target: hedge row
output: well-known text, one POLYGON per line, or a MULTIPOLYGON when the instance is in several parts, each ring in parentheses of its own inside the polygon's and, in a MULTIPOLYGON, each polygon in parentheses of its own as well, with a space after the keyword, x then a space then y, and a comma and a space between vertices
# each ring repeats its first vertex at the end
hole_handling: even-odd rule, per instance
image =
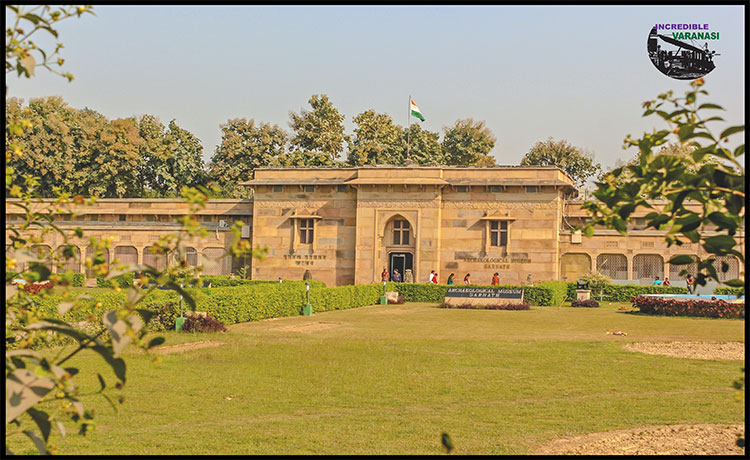
POLYGON ((721 300, 712 301, 707 299, 693 300, 685 300, 669 299, 649 297, 637 297, 632 300, 632 305, 642 313, 653 315, 676 316, 710 317, 715 318, 745 318, 745 303, 732 303, 721 300))
POLYGON ((744 287, 740 287, 736 288, 732 287, 718 287, 714 289, 713 293, 719 295, 733 295, 739 297, 744 295, 744 287))
MULTIPOLYGON (((604 286, 602 300, 613 302, 630 302, 633 297, 642 294, 688 294, 687 287, 667 286, 652 286, 608 284, 604 286)), ((576 293, 577 283, 567 283, 567 296, 569 300, 576 299, 576 293)), ((594 299, 599 300, 599 287, 592 289, 591 296, 594 299)))
POLYGON ((113 288, 114 286, 118 286, 122 288, 126 288, 132 285, 134 280, 134 273, 127 273, 107 280, 104 276, 96 276, 97 287, 102 288, 113 288))
MULTIPOLYGON (((261 284, 255 285, 206 289, 187 289, 196 301, 196 310, 208 312, 212 316, 226 325, 274 317, 295 316, 301 314, 306 298, 303 281, 261 284)), ((382 284, 345 286, 331 288, 315 286, 310 289, 310 301, 314 312, 353 308, 377 304, 382 292, 382 284)), ((92 299, 81 300, 80 305, 66 313, 61 319, 72 323, 86 321, 91 316, 100 319, 105 312, 119 309, 125 300, 125 292, 106 291, 92 289, 81 292, 92 297, 92 299)), ((150 331, 170 330, 174 328, 175 320, 180 312, 179 295, 173 291, 155 290, 143 299, 138 307, 156 313, 149 324, 150 331)), ((62 300, 60 294, 35 298, 40 313, 58 319, 57 306, 62 300)), ((191 308, 183 301, 183 312, 191 308)))
POLYGON ((387 289, 391 291, 398 291, 400 296, 403 296, 407 302, 418 302, 441 303, 444 301, 445 295, 449 287, 468 287, 502 289, 524 289, 524 301, 535 306, 547 306, 558 305, 564 301, 566 292, 566 283, 562 282, 551 281, 535 286, 511 285, 490 286, 468 285, 453 286, 433 284, 398 283, 388 282, 387 289))

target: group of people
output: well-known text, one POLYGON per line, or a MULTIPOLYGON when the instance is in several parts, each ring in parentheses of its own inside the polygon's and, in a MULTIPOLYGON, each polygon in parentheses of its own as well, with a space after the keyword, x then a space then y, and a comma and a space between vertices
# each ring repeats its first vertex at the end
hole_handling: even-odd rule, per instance
MULTIPOLYGON (((688 290, 690 294, 693 294, 694 284, 694 280, 692 275, 688 274, 685 279, 688 290)), ((671 284, 667 276, 662 283, 659 276, 656 276, 654 282, 653 280, 653 285, 657 286, 661 285, 662 286, 670 286, 671 284)))
MULTIPOLYGON (((392 277, 389 275, 388 271, 384 268, 381 274, 381 281, 385 281, 402 282, 402 277, 398 269, 394 269, 392 277)), ((438 274, 435 270, 431 270, 428 280, 428 283, 434 284, 438 284, 438 274)), ((500 278, 497 272, 493 274, 491 281, 491 285, 500 285, 500 278)), ((446 282, 447 285, 455 285, 455 279, 454 281, 455 274, 451 272, 446 282)), ((471 284, 470 274, 468 272, 464 278, 464 284, 467 285, 471 284)))

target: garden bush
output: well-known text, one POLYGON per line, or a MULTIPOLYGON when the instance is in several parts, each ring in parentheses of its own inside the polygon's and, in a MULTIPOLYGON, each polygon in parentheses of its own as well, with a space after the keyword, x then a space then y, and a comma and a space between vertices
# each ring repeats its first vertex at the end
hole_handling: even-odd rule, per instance
POLYGON ((714 318, 744 318, 745 314, 745 303, 733 303, 722 300, 718 300, 700 299, 696 300, 688 299, 669 299, 654 297, 635 297, 632 301, 633 307, 638 308, 641 313, 653 315, 674 316, 713 317, 714 318))
POLYGON ((543 283, 538 286, 510 285, 490 286, 467 285, 455 286, 442 285, 423 283, 425 284, 411 283, 399 283, 389 282, 387 290, 392 291, 396 291, 405 298, 406 302, 417 302, 440 303, 444 301, 445 295, 449 287, 466 287, 500 289, 524 289, 524 301, 535 306, 545 306, 558 305, 563 301, 561 300, 556 304, 552 303, 558 299, 564 299, 565 282, 551 282, 543 283))
MULTIPOLYGON (((669 286, 656 286, 650 285, 646 286, 634 285, 628 285, 608 284, 603 286, 603 291, 602 300, 612 302, 630 302, 633 297, 642 294, 688 294, 687 287, 669 286)), ((576 289, 577 285, 574 281, 573 283, 567 283, 568 299, 576 299, 576 289)), ((599 299, 599 288, 591 291, 591 297, 599 299)))
POLYGON ((85 275, 82 273, 75 273, 73 274, 72 285, 74 287, 83 287, 85 282, 85 275))
POLYGON ((96 279, 97 283, 97 287, 104 288, 112 288, 118 286, 122 288, 126 288, 132 285, 134 280, 134 273, 127 273, 122 275, 107 279, 103 276, 97 276, 96 279))
POLYGON ((739 297, 744 295, 744 287, 728 287, 716 287, 713 292, 714 294, 721 295, 733 295, 739 297))
POLYGON ((439 306, 441 308, 470 309, 502 310, 530 310, 530 304, 525 302, 522 303, 506 303, 498 304, 476 305, 468 303, 463 304, 451 305, 442 302, 439 306))
MULTIPOLYGON (((301 283, 304 287, 304 281, 298 280, 294 281, 288 280, 284 280, 283 283, 278 283, 278 280, 273 281, 263 280, 257 280, 243 279, 239 277, 231 280, 228 275, 204 275, 200 277, 202 282, 210 282, 212 288, 221 287, 227 287, 251 285, 266 284, 282 284, 292 283, 297 284, 301 283)), ((325 283, 321 281, 310 280, 311 287, 325 287, 325 283)))
POLYGON ((575 299, 571 301, 571 307, 579 307, 592 308, 596 308, 600 306, 599 302, 595 300, 589 299, 591 300, 579 300, 575 299))
POLYGON ((225 332, 227 329, 224 324, 209 315, 204 316, 192 316, 187 318, 183 324, 182 331, 189 332, 225 332))

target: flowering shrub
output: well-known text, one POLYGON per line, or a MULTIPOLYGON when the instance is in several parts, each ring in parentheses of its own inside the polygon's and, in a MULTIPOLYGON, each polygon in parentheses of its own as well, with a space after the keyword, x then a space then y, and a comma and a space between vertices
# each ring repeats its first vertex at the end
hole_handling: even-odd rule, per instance
POLYGON ((588 300, 576 300, 578 299, 571 301, 571 307, 578 307, 595 308, 600 306, 599 302, 596 302, 598 301, 592 299, 588 300))
POLYGON ((188 332, 224 332, 227 330, 223 323, 208 315, 204 316, 195 316, 187 317, 182 327, 182 330, 188 332))
POLYGON ((53 284, 46 280, 42 282, 24 283, 23 289, 32 295, 36 295, 44 289, 53 289, 53 284))
POLYGON ((632 301, 633 308, 638 308, 641 313, 656 315, 675 316, 687 316, 721 318, 745 318, 745 303, 732 303, 722 300, 710 300, 706 299, 694 300, 667 299, 663 298, 647 297, 634 297, 632 301))
POLYGON ((530 304, 523 302, 525 303, 508 303, 502 304, 480 305, 476 305, 468 303, 455 305, 451 305, 443 303, 438 306, 442 308, 475 309, 500 310, 530 310, 530 304))

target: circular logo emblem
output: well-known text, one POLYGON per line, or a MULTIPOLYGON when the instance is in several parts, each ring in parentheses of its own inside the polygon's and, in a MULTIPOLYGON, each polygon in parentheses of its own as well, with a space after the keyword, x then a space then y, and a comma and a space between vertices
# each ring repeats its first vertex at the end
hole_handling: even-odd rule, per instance
POLYGON ((680 80, 690 80, 702 77, 711 72, 715 67, 714 57, 721 55, 711 49, 719 38, 719 32, 709 30, 709 24, 656 24, 649 33, 647 44, 648 56, 653 64, 660 72, 669 77, 680 80))

